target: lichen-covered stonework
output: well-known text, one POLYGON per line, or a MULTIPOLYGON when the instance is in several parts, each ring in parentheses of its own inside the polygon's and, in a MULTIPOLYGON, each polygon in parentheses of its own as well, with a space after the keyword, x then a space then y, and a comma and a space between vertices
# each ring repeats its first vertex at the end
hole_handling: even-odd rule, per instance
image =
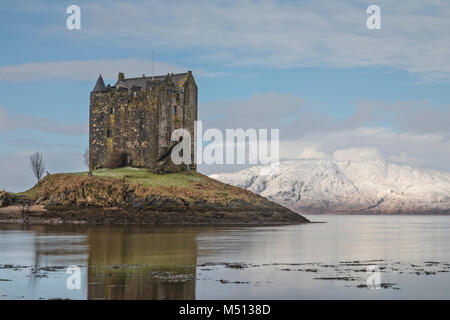
MULTIPOLYGON (((90 169, 92 170, 106 167, 110 158, 113 153, 125 153, 127 165, 144 168, 152 168, 158 160, 170 147, 173 142, 170 138, 173 130, 180 128, 186 128, 191 133, 192 149, 195 140, 194 133, 194 123, 197 119, 197 87, 191 71, 183 74, 170 74, 166 76, 131 78, 125 78, 123 74, 119 74, 119 79, 115 86, 105 86, 101 75, 90 95, 90 144, 89 155, 90 169)), ((192 160, 195 155, 192 151, 192 160)))

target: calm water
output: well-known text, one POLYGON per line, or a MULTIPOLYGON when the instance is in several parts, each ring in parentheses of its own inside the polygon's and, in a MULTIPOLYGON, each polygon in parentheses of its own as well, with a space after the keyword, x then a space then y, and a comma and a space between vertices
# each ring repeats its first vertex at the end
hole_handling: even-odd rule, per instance
POLYGON ((325 221, 328 223, 289 226, 257 227, 188 228, 52 226, 23 226, 0 225, 0 299, 40 299, 59 298, 82 299, 296 299, 319 298, 359 299, 450 298, 450 217, 378 216, 308 216, 312 221, 325 221), (80 266, 81 289, 68 290, 66 283, 69 275, 66 268, 71 265, 80 266), (365 286, 368 275, 366 267, 375 264, 380 271, 381 289, 369 289, 365 286))

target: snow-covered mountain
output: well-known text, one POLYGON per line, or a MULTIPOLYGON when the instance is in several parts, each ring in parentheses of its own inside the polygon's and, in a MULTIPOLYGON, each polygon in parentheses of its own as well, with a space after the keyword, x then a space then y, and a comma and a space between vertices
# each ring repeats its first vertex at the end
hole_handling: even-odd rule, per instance
POLYGON ((268 175, 260 175, 262 167, 256 167, 232 173, 213 174, 210 177, 229 184, 245 188, 260 195, 300 213, 362 213, 385 214, 450 214, 450 173, 432 170, 422 169, 388 163, 382 160, 356 162, 352 161, 338 161, 307 159, 281 162, 279 169, 268 175))

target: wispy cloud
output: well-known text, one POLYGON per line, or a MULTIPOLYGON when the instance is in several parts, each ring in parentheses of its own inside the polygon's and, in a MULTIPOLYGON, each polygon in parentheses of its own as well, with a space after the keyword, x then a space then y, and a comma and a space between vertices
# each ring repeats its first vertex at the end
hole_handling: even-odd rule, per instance
POLYGON ((289 141, 285 140, 280 143, 280 153, 281 157, 286 159, 305 158, 313 158, 343 160, 365 160, 384 159, 391 162, 441 170, 450 171, 449 162, 450 164, 450 142, 446 137, 441 134, 425 134, 409 132, 396 132, 388 128, 382 127, 371 128, 365 127, 355 129, 341 130, 331 132, 306 135, 301 138, 289 141))
POLYGON ((272 93, 256 95, 252 98, 205 104, 200 106, 203 111, 200 116, 204 123, 204 129, 209 127, 220 128, 280 128, 281 149, 279 154, 284 158, 319 158, 345 160, 356 159, 372 159, 381 158, 398 163, 416 165, 450 171, 450 129, 448 107, 435 105, 425 101, 403 101, 391 103, 380 101, 360 101, 355 103, 354 112, 346 117, 338 117, 291 94, 281 94, 272 93))
POLYGON ((88 134, 88 124, 86 123, 73 124, 61 123, 53 119, 44 118, 40 117, 34 117, 27 115, 12 115, 8 114, 6 110, 0 105, 0 132, 10 131, 22 129, 33 129, 49 133, 56 133, 74 135, 84 135, 88 134))
MULTIPOLYGON (((40 37, 56 36, 69 37, 82 45, 108 47, 158 48, 166 52, 178 52, 189 56, 192 61, 231 66, 263 66, 275 68, 307 67, 312 66, 340 68, 367 67, 389 67, 419 75, 420 81, 450 81, 450 19, 450 3, 446 0, 402 0, 396 1, 380 0, 376 3, 381 7, 382 30, 367 30, 366 25, 366 8, 371 2, 363 0, 331 2, 319 1, 232 0, 228 1, 187 0, 159 1, 95 1, 79 0, 83 18, 82 30, 69 34, 62 23, 55 19, 55 3, 48 3, 48 25, 30 30, 40 37)), ((113 80, 119 71, 136 75, 145 70, 151 73, 151 60, 135 58, 131 59, 49 62, 0 67, 0 81, 23 81, 36 80, 47 77, 62 79, 92 79, 100 71, 113 80)), ((159 62, 157 73, 185 71, 185 67, 159 62)), ((44 1, 34 5, 40 14, 46 15, 44 1)), ((224 72, 204 71, 205 77, 224 72)), ((26 4, 12 6, 22 12, 26 4)), ((64 6, 59 4, 58 10, 64 12, 64 6)))
MULTIPOLYGON (((134 76, 141 76, 143 72, 148 72, 147 75, 152 75, 152 61, 147 59, 132 58, 128 59, 111 59, 91 60, 69 61, 59 61, 39 62, 0 67, 0 81, 19 82, 28 82, 35 81, 56 80, 81 81, 86 80, 93 81, 102 73, 103 77, 110 80, 117 79, 118 72, 123 72, 127 75, 134 76)), ((182 72, 187 72, 186 68, 161 62, 155 62, 155 74, 162 74, 182 72)))
POLYGON ((287 93, 283 94, 275 93, 267 93, 263 94, 256 94, 249 98, 225 101, 216 101, 199 105, 200 113, 199 118, 204 120, 208 126, 218 128, 240 128, 238 127, 278 128, 282 125, 284 126, 293 119, 298 118, 306 105, 305 101, 295 95, 287 93))
POLYGON ((18 139, 13 139, 8 142, 11 146, 26 148, 35 148, 56 149, 63 149, 67 150, 72 149, 80 149, 79 145, 72 144, 54 143, 50 143, 30 138, 16 138, 18 139))
MULTIPOLYGON (((347 1, 294 1, 250 0, 212 1, 204 0, 188 1, 184 0, 166 1, 112 1, 101 0, 96 2, 88 1, 79 1, 85 20, 82 31, 76 37, 90 42, 113 43, 118 46, 143 46, 149 44, 170 50, 189 50, 202 58, 231 65, 261 65, 279 68, 310 66, 327 66, 340 68, 355 67, 391 67, 417 74, 425 80, 450 80, 450 19, 450 3, 446 0, 434 0, 425 2, 420 0, 376 1, 381 8, 382 30, 367 30, 366 25, 366 9, 372 2, 363 0, 347 1)), ((49 26, 47 32, 61 32, 61 28, 49 26)))
POLYGON ((354 104, 348 106, 354 110, 348 117, 338 117, 329 111, 312 104, 293 94, 266 93, 254 95, 250 98, 206 103, 200 105, 200 117, 208 126, 221 128, 238 127, 281 128, 281 137, 288 140, 297 139, 306 135, 334 132, 365 127, 372 127, 387 124, 394 129, 400 132, 412 132, 426 134, 439 134, 450 137, 450 105, 438 105, 425 101, 413 101, 409 100, 393 102, 367 100, 354 102, 354 104))
MULTIPOLYGON (((56 61, 47 61, 5 66, 0 66, 0 81, 11 82, 57 81, 94 81, 101 74, 105 80, 115 81, 119 72, 123 72, 126 76, 133 77, 143 76, 143 72, 148 76, 152 75, 153 65, 151 60, 142 58, 128 58, 126 59, 110 59, 88 60, 56 61)), ((203 69, 195 69, 167 63, 159 61, 154 61, 154 71, 156 75, 164 75, 170 73, 181 73, 189 70, 193 71, 196 77, 210 78, 223 77, 229 77, 250 78, 254 77, 254 73, 249 73, 244 75, 231 72, 211 71, 203 69)))

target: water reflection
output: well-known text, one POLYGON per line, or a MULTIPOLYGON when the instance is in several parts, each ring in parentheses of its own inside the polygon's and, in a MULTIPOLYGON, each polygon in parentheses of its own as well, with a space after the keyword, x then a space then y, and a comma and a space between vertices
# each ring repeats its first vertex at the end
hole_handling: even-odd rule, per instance
POLYGON ((197 256, 196 236, 198 232, 176 228, 101 227, 61 226, 2 226, 0 232, 0 265, 12 265, 11 268, 0 268, 0 278, 11 277, 3 280, 14 280, 18 288, 12 292, 20 291, 21 281, 15 281, 14 271, 23 271, 28 279, 26 286, 21 293, 8 298, 54 298, 52 291, 58 292, 60 298, 117 299, 195 299, 195 283, 197 256), (81 292, 69 292, 64 283, 68 276, 65 272, 68 265, 77 265, 84 268, 81 292))
POLYGON ((355 298, 384 299, 427 298, 450 298, 450 217, 317 216, 310 219, 315 220, 327 220, 325 224, 255 227, 167 227, 163 228, 122 226, 118 227, 92 226, 42 226, 0 225, 0 299, 48 299, 57 298, 80 299, 248 299, 355 298), (392 284, 384 290, 361 289, 367 278, 365 268, 367 264, 379 264, 384 284, 392 284), (81 266, 81 290, 69 290, 65 284, 69 276, 66 272, 69 265, 81 266))
POLYGON ((100 232, 91 229, 87 233, 87 240, 89 244, 88 299, 195 299, 195 280, 197 257, 197 250, 195 238, 196 234, 192 232, 181 232, 177 229, 113 229, 106 232, 100 232))

